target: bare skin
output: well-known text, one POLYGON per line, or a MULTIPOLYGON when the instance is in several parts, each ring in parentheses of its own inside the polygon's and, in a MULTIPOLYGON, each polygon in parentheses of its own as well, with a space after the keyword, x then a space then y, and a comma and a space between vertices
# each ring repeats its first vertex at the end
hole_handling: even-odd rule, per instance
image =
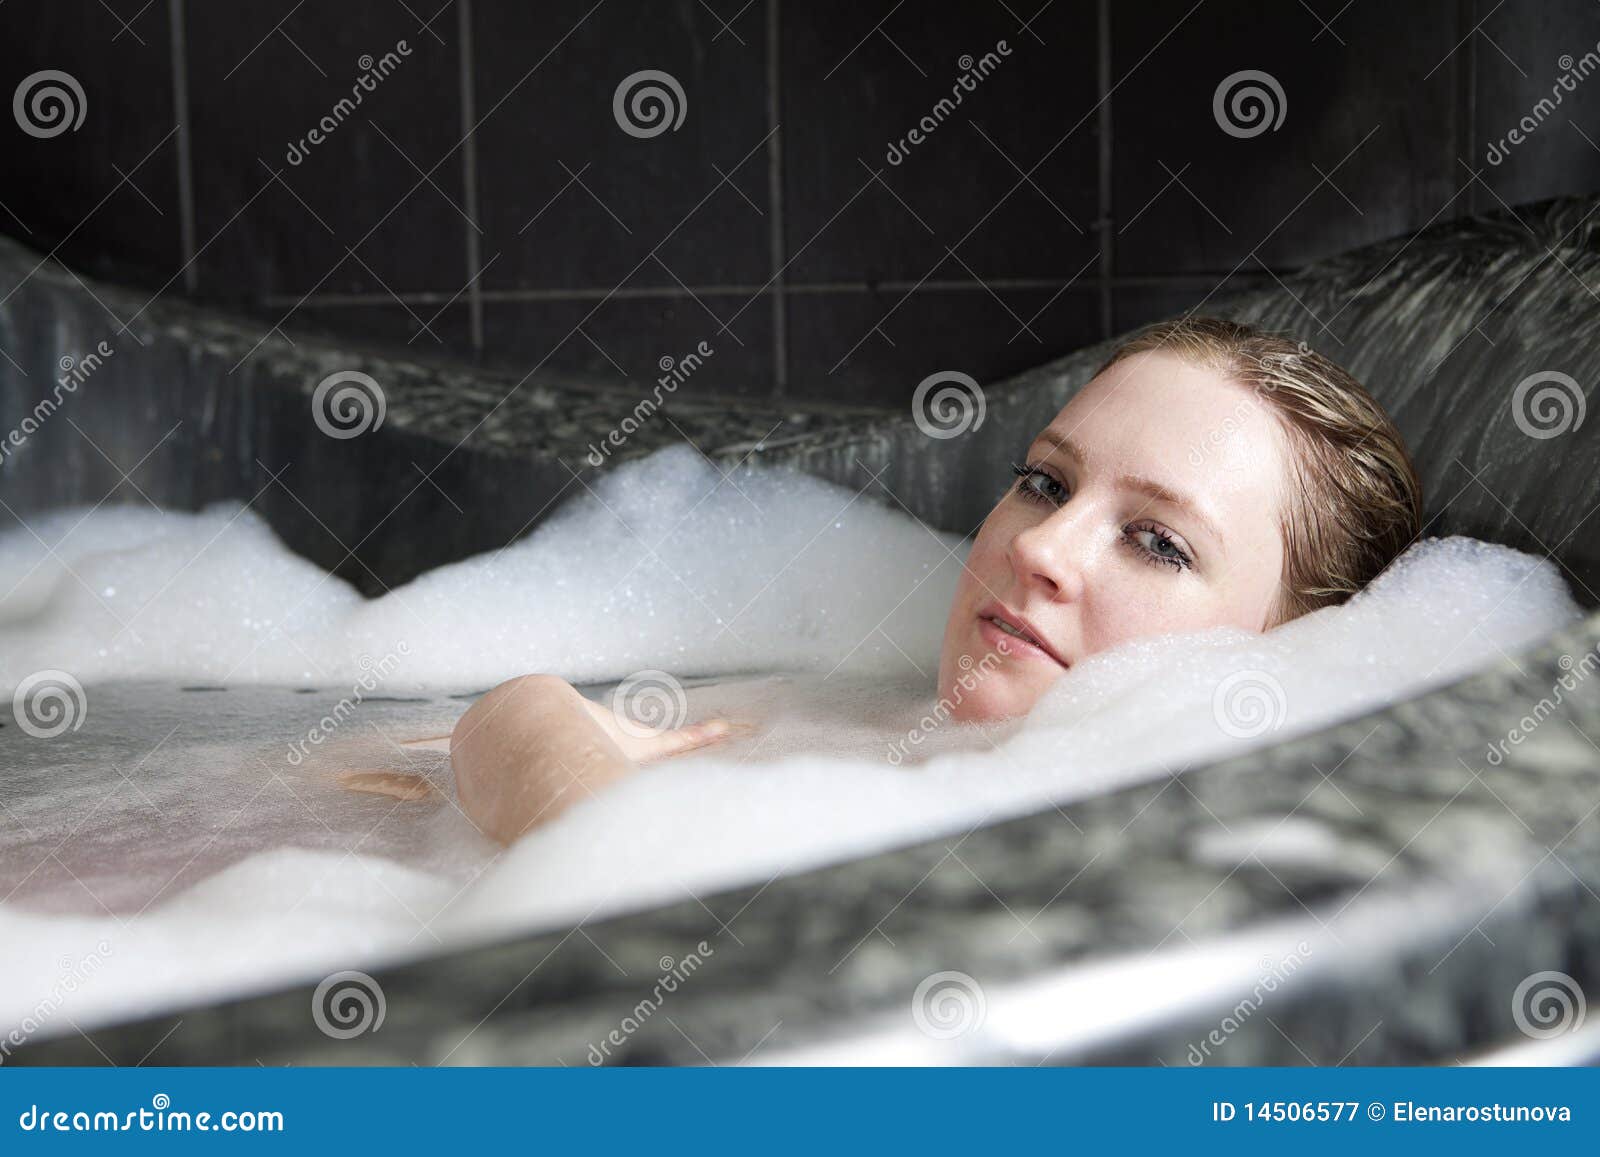
POLYGON ((429 798, 433 793, 434 789, 427 779, 419 775, 398 772, 388 769, 367 769, 344 771, 338 778, 341 785, 351 791, 382 795, 406 801, 413 801, 429 798))
POLYGON ((727 720, 713 719, 639 738, 622 728, 610 708, 582 697, 568 682, 556 676, 537 674, 506 681, 483 696, 460 718, 450 738, 450 756, 462 809, 487 836, 507 844, 649 762, 717 742, 732 731, 727 720))

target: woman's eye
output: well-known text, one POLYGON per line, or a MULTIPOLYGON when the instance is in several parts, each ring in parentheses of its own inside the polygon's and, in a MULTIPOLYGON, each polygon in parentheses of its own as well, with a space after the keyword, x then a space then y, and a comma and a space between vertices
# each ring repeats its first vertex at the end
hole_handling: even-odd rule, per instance
MULTIPOLYGON (((1156 566, 1167 567, 1180 571, 1191 568, 1194 562, 1175 539, 1158 527, 1146 525, 1125 527, 1123 541, 1136 551, 1142 560, 1156 566)), ((1068 489, 1062 482, 1038 467, 1013 463, 1011 471, 1017 476, 1016 491, 1028 500, 1058 506, 1069 498, 1068 489)))
POLYGON ((1145 560, 1153 565, 1170 567, 1176 570, 1187 569, 1193 565, 1192 561, 1173 538, 1158 530, 1150 527, 1131 527, 1127 529, 1128 539, 1145 560), (1148 536, 1148 542, 1141 537, 1148 536))
POLYGON ((1016 487, 1017 491, 1029 499, 1058 505, 1067 498, 1066 487, 1052 476, 1037 467, 1012 464, 1012 470, 1018 479, 1016 487))

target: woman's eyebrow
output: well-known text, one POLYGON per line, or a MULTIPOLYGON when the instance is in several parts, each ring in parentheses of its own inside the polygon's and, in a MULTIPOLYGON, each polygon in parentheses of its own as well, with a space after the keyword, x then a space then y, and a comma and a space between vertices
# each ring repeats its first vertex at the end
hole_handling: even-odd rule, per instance
MULTIPOLYGON (((1210 518, 1196 501, 1154 480, 1127 473, 1119 473, 1113 480, 1116 485, 1142 493, 1153 499, 1178 508, 1194 519, 1218 544, 1226 555, 1226 540, 1216 522, 1210 518)), ((1036 443, 1043 443, 1063 453, 1082 468, 1087 466, 1088 456, 1084 448, 1053 424, 1040 433, 1036 443)))

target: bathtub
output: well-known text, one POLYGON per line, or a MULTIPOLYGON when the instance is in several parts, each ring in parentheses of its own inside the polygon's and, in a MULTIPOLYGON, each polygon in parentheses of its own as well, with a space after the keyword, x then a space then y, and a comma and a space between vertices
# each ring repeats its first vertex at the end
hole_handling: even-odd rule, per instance
MULTIPOLYGON (((582 925, 427 954, 374 971, 388 999, 381 1031, 334 1040, 306 1016, 315 981, 27 1042, 9 1063, 583 1064, 614 1025, 638 1021, 603 1063, 1073 1063, 1208 1064, 1571 1063, 1600 1060, 1600 1013, 1545 1033, 1515 1002, 1534 978, 1556 974, 1593 997, 1600 985, 1600 681, 1582 680, 1552 705, 1552 688, 1600 643, 1600 541, 1587 518, 1600 501, 1600 441, 1572 404, 1564 417, 1519 386, 1535 375, 1565 374, 1585 389, 1600 375, 1600 311, 1588 286, 1600 268, 1596 199, 1564 199, 1430 230, 1331 259, 1270 289, 1208 301, 1204 309, 1290 332, 1345 364, 1382 399, 1413 447, 1428 496, 1428 534, 1464 533, 1555 558, 1589 617, 1444 689, 1186 774, 1184 786, 1144 785, 894 851, 582 925), (940 979, 981 986, 983 1014, 968 1032, 931 1034, 910 1009, 940 979), (636 1015, 664 957, 722 935, 741 949, 709 957, 660 1018, 636 1015), (1302 935, 1318 947, 1258 1013, 1267 948, 1302 935), (1287 818, 1317 831, 1316 855, 1255 839, 1287 818)), ((107 339, 72 425, 48 422, 0 467, 0 517, 102 498, 127 468, 152 501, 186 509, 220 497, 252 499, 292 547, 370 593, 522 533, 558 501, 585 451, 635 399, 540 379, 477 425, 517 379, 279 332, 193 308, 40 268, 28 252, 0 246, 0 283, 22 286, 0 308, 0 342, 18 365, 0 364, 0 422, 15 427, 49 381, 107 339), (385 382, 384 423, 351 443, 322 437, 307 419, 312 388, 328 374, 356 368, 385 382), (292 460, 303 505, 273 487, 273 473, 292 460), (349 548, 403 496, 403 513, 371 534, 357 560, 349 548), (137 318, 121 334, 108 315, 137 318)), ((931 438, 906 417, 674 402, 674 420, 707 454, 787 463, 896 502, 941 531, 972 532, 993 498, 993 474, 1089 377, 1109 348, 1100 345, 985 389, 983 420, 957 438, 931 438)), ((618 455, 641 455, 678 432, 648 427, 618 455)))

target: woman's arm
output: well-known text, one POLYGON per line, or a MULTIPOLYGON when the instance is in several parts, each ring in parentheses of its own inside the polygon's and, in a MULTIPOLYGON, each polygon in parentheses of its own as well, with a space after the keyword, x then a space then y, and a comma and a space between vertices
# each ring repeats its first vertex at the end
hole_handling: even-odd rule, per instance
POLYGON ((478 700, 459 720, 450 738, 450 756, 463 811, 486 835, 506 844, 637 769, 639 762, 671 755, 721 739, 730 729, 725 720, 716 719, 638 739, 619 727, 609 708, 586 699, 564 680, 552 675, 527 675, 501 684, 478 700))

